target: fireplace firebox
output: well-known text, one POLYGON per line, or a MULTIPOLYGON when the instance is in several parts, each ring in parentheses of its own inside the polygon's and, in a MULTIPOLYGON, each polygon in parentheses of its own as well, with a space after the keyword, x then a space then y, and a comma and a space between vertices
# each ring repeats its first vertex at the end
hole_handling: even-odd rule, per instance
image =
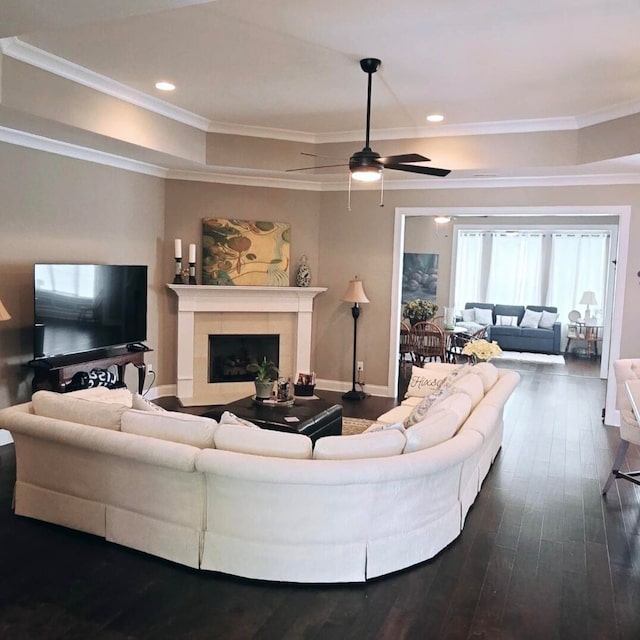
POLYGON ((250 381, 255 379, 255 373, 247 372, 247 365, 253 362, 260 362, 265 358, 278 366, 279 360, 279 348, 280 336, 276 334, 257 334, 245 335, 224 334, 220 335, 209 335, 209 383, 250 381))

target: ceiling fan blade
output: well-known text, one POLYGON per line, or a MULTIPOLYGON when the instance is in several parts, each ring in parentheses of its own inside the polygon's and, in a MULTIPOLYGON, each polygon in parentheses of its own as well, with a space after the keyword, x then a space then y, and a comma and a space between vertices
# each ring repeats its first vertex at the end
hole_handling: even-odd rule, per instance
POLYGON ((304 152, 300 152, 300 156, 301 155, 309 157, 320 158, 335 160, 340 160, 343 159, 338 157, 332 156, 326 156, 312 153, 304 152))
POLYGON ((427 167, 399 164, 384 164, 385 168, 388 169, 397 170, 441 177, 447 176, 451 170, 432 167, 427 167))
POLYGON ((417 162, 421 162, 430 161, 430 159, 419 154, 407 154, 391 156, 383 157, 379 158, 378 162, 382 163, 384 165, 403 163, 417 162))
POLYGON ((349 165, 345 163, 337 164, 315 166, 290 169, 286 169, 285 171, 288 172, 305 171, 309 170, 326 168, 337 167, 344 167, 349 165))

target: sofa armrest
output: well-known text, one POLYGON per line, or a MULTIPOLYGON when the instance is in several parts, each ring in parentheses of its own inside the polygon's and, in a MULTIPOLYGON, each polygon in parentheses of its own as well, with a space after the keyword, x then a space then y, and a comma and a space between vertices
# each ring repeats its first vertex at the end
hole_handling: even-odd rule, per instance
POLYGON ((559 322, 555 322, 552 328, 554 332, 553 345, 553 351, 557 354, 561 353, 561 330, 562 324, 559 322))

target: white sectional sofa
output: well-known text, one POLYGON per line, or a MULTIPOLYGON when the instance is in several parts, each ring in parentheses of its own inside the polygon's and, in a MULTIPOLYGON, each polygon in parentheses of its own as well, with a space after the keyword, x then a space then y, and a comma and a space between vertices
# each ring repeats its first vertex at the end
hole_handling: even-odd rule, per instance
MULTIPOLYGON (((392 572, 433 557, 460 534, 466 516, 502 442, 503 407, 520 379, 516 372, 499 370, 489 365, 477 365, 454 380, 447 378, 448 394, 417 393, 383 416, 372 429, 358 436, 327 436, 312 444, 307 436, 262 430, 238 424, 232 415, 218 422, 179 413, 154 411, 143 400, 125 390, 98 389, 71 395, 37 391, 31 402, 0 411, 0 427, 10 430, 15 441, 17 464, 15 513, 102 536, 107 540, 193 567, 260 579, 300 582, 354 582, 392 572), (418 423, 405 430, 397 422, 410 416, 423 395, 436 401, 418 423)), ((413 376, 444 378, 454 371, 449 365, 430 365, 413 376)))

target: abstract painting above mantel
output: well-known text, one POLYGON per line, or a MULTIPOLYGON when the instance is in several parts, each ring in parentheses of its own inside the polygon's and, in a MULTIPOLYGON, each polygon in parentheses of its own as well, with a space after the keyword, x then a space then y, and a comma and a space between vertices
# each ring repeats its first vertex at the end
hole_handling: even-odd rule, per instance
POLYGON ((207 285, 274 286, 289 286, 290 254, 290 224, 270 221, 247 221, 235 219, 203 218, 202 259, 202 283, 207 285))

